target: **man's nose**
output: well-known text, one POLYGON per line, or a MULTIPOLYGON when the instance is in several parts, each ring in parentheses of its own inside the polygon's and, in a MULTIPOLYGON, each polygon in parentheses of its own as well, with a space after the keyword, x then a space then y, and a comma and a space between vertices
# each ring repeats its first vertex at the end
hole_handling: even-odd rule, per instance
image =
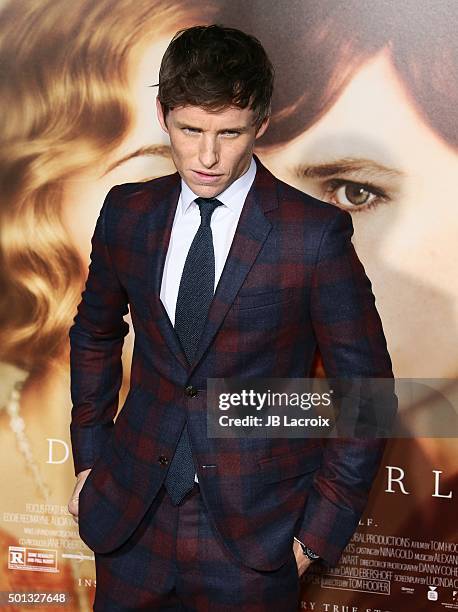
POLYGON ((199 160, 202 166, 209 169, 218 163, 219 159, 219 155, 218 144, 216 138, 209 135, 203 135, 200 143, 199 154, 199 160))

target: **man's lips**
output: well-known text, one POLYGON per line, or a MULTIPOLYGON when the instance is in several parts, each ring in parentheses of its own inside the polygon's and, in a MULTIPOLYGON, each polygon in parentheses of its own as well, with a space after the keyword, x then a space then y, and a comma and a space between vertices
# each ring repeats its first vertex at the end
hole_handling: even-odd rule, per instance
POLYGON ((221 174, 213 173, 209 173, 197 170, 192 170, 192 173, 200 180, 207 182, 215 182, 223 175, 221 174))

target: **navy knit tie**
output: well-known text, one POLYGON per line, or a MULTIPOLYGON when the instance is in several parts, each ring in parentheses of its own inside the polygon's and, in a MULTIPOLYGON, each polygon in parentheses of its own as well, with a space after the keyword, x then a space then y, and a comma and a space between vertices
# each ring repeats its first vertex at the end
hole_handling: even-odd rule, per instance
MULTIPOLYGON (((210 223, 211 217, 215 209, 222 203, 215 198, 196 198, 195 202, 200 208, 201 222, 189 249, 182 273, 177 299, 175 315, 175 329, 189 363, 192 363, 207 317, 209 309, 214 293, 215 271, 215 261, 212 234, 210 223)), ((195 471, 189 439, 187 424, 185 423, 165 480, 165 486, 174 505, 178 505, 194 484, 195 471)))

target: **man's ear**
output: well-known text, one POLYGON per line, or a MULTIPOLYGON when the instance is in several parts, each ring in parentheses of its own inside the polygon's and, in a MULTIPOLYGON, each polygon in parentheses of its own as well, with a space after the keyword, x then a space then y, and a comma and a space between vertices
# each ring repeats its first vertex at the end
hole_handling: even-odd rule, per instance
POLYGON ((257 139, 261 137, 265 132, 266 131, 270 121, 270 116, 267 116, 263 121, 257 131, 256 134, 255 138, 257 139))
POLYGON ((164 113, 162 105, 158 97, 156 97, 156 107, 158 120, 163 130, 168 134, 168 130, 164 113))

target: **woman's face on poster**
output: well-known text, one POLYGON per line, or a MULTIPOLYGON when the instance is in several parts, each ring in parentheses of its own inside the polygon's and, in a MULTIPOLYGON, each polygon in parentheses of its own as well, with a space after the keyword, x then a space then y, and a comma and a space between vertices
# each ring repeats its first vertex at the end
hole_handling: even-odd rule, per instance
POLYGON ((458 234, 455 189, 458 166, 458 155, 423 120, 392 66, 388 52, 383 50, 359 69, 336 102, 317 123, 290 142, 272 149, 258 151, 260 158, 279 178, 318 198, 329 202, 351 213, 355 230, 353 243, 371 281, 384 327, 396 375, 404 377, 455 377, 457 372, 456 289, 457 267, 456 238, 458 234))

